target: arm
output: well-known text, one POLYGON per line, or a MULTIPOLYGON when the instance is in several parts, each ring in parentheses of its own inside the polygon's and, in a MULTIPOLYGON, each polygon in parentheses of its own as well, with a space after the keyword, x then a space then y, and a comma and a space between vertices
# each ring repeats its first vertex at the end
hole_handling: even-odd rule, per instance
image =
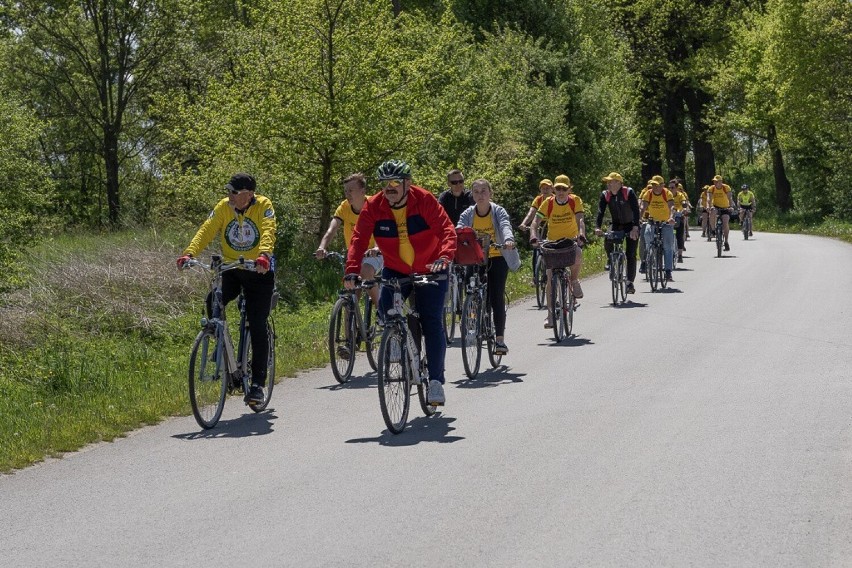
POLYGON ((267 198, 264 202, 264 211, 260 225, 260 233, 261 231, 259 254, 263 254, 270 258, 273 253, 276 237, 276 232, 277 224, 274 209, 271 201, 267 198))
POLYGON ((598 234, 601 229, 607 204, 605 197, 605 193, 601 193, 598 205, 598 211, 595 223, 596 229, 596 234, 598 234))
POLYGON ((519 226, 523 230, 528 230, 530 227, 530 223, 534 220, 537 209, 534 207, 530 207, 527 214, 519 226))
POLYGON ((586 232, 584 218, 584 213, 582 212, 575 213, 575 218, 579 231, 578 235, 584 240, 586 240, 586 232))
POLYGON ((363 257, 369 245, 370 238, 373 233, 375 225, 375 218, 371 209, 370 202, 368 199, 359 215, 348 250, 345 272, 347 276, 351 274, 356 275, 360 274, 361 266, 363 257))
POLYGON ((342 220, 337 217, 332 219, 326 232, 322 238, 317 250, 314 255, 316 258, 321 259, 326 257, 328 245, 336 234, 338 230, 342 225, 342 220))
POLYGON ((217 205, 204 222, 194 236, 189 244, 184 251, 184 255, 196 256, 208 246, 221 228, 223 212, 221 210, 220 206, 217 205))
POLYGON ((515 240, 510 218, 507 211, 502 207, 492 203, 493 210, 498 222, 500 232, 501 232, 503 244, 508 248, 514 248, 515 244, 515 240))
POLYGON ((674 206, 674 200, 670 199, 667 203, 669 207, 669 213, 670 215, 668 220, 667 221, 668 223, 673 225, 675 222, 674 217, 675 213, 674 206))

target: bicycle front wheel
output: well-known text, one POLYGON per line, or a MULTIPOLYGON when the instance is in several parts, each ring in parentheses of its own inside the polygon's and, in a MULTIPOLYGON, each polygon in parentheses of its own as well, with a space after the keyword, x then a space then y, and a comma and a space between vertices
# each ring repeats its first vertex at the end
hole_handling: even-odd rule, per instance
POLYGON ((564 292, 563 288, 564 280, 564 275, 560 275, 555 269, 552 274, 550 290, 552 311, 552 316, 554 339, 558 342, 565 338, 564 301, 564 292))
POLYGON ((573 293, 573 287, 570 281, 570 271, 563 276, 560 294, 563 308, 562 311, 562 319, 563 337, 567 337, 571 335, 572 331, 575 303, 573 293))
POLYGON ((502 359, 502 355, 495 353, 496 347, 496 335, 493 323, 493 319, 490 307, 483 321, 484 325, 484 333, 487 339, 487 350, 490 363, 493 369, 500 366, 502 359))
POLYGON ((534 266, 534 273, 533 275, 536 292, 536 298, 538 309, 546 308, 546 268, 541 253, 537 253, 536 258, 536 262, 534 266))
POLYGON ((716 240, 717 258, 721 258, 722 254, 723 244, 723 231, 721 225, 717 225, 716 234, 716 240))
POLYGON ((616 255, 616 270, 619 292, 621 303, 626 302, 626 282, 627 282, 625 262, 626 262, 626 255, 623 253, 616 255))
POLYGON ((398 324, 392 324, 385 327, 379 349, 378 389, 381 412, 385 423, 389 431, 395 434, 402 432, 405 427, 410 406, 409 381, 410 368, 408 364, 404 332, 398 324))
POLYGON ((482 347, 480 333, 482 306, 482 296, 475 290, 466 297, 461 320, 461 335, 463 363, 466 375, 471 379, 477 376, 481 360, 481 353, 482 347))
POLYGON ((365 331, 365 335, 362 339, 364 343, 364 349, 366 353, 369 364, 373 371, 377 371, 378 367, 376 359, 375 349, 375 345, 378 314, 376 308, 373 304, 369 295, 365 294, 364 302, 363 325, 365 331))
POLYGON ((219 420, 223 411, 227 385, 226 374, 221 367, 221 358, 218 353, 216 336, 212 330, 206 329, 200 332, 196 338, 191 351, 188 378, 189 396, 194 417, 201 427, 207 429, 213 428, 219 420))
POLYGON ((612 295, 612 301, 613 305, 618 305, 619 289, 620 284, 619 279, 619 268, 618 264, 619 260, 618 254, 610 254, 610 270, 609 277, 611 281, 612 295))
POLYGON ((652 247, 647 256, 648 258, 646 270, 650 283, 652 292, 657 290, 659 283, 659 274, 657 268, 658 255, 656 254, 655 247, 652 247))
POLYGON ((350 379, 354 367, 356 352, 356 340, 357 336, 354 313, 352 311, 352 303, 346 296, 337 300, 333 307, 329 326, 328 341, 329 354, 334 377, 339 383, 344 384, 350 379))
POLYGON ((447 293, 445 295, 443 311, 445 337, 448 345, 453 341, 456 327, 458 294, 457 290, 458 284, 457 276, 452 271, 449 276, 449 284, 447 293))
POLYGON ((667 286, 668 280, 667 280, 664 268, 664 257, 663 259, 664 252, 661 246, 657 250, 657 260, 656 260, 658 275, 658 280, 660 284, 661 289, 665 289, 667 286))

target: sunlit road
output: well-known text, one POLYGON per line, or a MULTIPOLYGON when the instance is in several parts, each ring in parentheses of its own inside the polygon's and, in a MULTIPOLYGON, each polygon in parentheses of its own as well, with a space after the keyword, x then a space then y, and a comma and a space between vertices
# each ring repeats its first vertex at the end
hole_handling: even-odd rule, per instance
POLYGON ((812 237, 759 234, 747 243, 732 232, 732 251, 717 260, 713 243, 688 241, 687 259, 668 292, 652 294, 643 280, 626 308, 609 306, 609 281, 600 276, 584 281, 585 298, 576 316, 574 337, 556 346, 542 327, 543 315, 528 300, 509 309, 507 367, 464 381, 459 347, 448 351, 446 412, 426 420, 414 400, 409 428, 397 437, 385 432, 372 374, 339 388, 327 368, 282 381, 275 390, 272 412, 251 416, 238 399, 229 399, 224 419, 214 431, 201 432, 191 417, 172 419, 118 440, 0 478, 0 566, 48 566, 728 566, 852 566, 852 245, 812 237))

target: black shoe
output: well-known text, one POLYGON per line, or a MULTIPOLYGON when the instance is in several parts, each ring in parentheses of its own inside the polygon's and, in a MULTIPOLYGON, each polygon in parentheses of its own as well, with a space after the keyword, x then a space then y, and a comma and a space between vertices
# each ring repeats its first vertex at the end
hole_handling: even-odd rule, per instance
POLYGON ((726 242, 724 244, 724 249, 725 251, 729 251, 730 249, 729 244, 730 243, 726 242))
POLYGON ((248 393, 245 398, 245 402, 249 404, 262 404, 264 400, 264 396, 263 387, 256 384, 252 384, 248 393))
POLYGON ((635 288, 633 283, 632 282, 628 282, 626 286, 626 293, 629 294, 635 294, 635 288))
POLYGON ((504 342, 496 341, 495 344, 494 351, 495 355, 508 355, 508 347, 504 342))
POLYGON ((640 265, 639 272, 643 274, 647 273, 646 272, 646 262, 644 261, 642 261, 640 265))
POLYGON ((678 263, 682 263, 684 262, 682 254, 679 254, 677 260, 678 263))
POLYGON ((665 270, 666 279, 669 281, 673 281, 672 275, 672 271, 667 270, 666 272, 665 270))

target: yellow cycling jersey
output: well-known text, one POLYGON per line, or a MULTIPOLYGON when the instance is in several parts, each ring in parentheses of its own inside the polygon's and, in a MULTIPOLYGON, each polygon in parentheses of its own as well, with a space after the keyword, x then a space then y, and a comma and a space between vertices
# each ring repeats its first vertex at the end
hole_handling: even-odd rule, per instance
POLYGON ((724 208, 729 208, 731 205, 729 197, 731 189, 727 184, 723 184, 722 188, 718 188, 714 185, 709 188, 708 191, 710 195, 711 203, 713 207, 724 208))
POLYGON ((747 206, 751 205, 755 198, 754 193, 749 190, 744 190, 739 193, 737 198, 738 204, 747 206))
POLYGON ((576 214, 584 214, 584 208, 583 203, 580 197, 572 194, 564 205, 556 202, 555 196, 551 196, 544 200, 537 214, 540 219, 548 221, 547 240, 556 240, 562 238, 576 238, 579 234, 579 227, 576 218, 576 214))
MULTIPOLYGON (((496 243, 496 236, 491 211, 484 216, 480 216, 474 208, 473 223, 473 228, 477 235, 482 234, 488 234, 491 243, 496 243)), ((485 252, 489 258, 501 257, 501 253, 500 249, 490 248, 490 250, 485 252)))
POLYGON ((184 254, 196 256, 208 246, 219 233, 223 259, 226 263, 236 261, 241 256, 247 260, 254 260, 262 253, 273 254, 276 235, 276 221, 273 205, 269 199, 257 194, 244 212, 240 214, 231 206, 227 197, 218 203, 193 238, 189 246, 184 250, 184 254))
MULTIPOLYGON (((347 250, 348 249, 354 232, 355 225, 357 224, 359 213, 354 212, 350 203, 348 200, 343 200, 334 213, 334 217, 338 219, 342 222, 343 226, 344 239, 347 250)), ((369 248, 375 247, 375 241, 372 236, 369 243, 369 248)))
POLYGON ((673 196, 669 190, 664 188, 660 194, 657 194, 652 191, 647 192, 642 200, 647 204, 646 209, 653 220, 666 222, 671 216, 668 202, 673 200, 673 196))

